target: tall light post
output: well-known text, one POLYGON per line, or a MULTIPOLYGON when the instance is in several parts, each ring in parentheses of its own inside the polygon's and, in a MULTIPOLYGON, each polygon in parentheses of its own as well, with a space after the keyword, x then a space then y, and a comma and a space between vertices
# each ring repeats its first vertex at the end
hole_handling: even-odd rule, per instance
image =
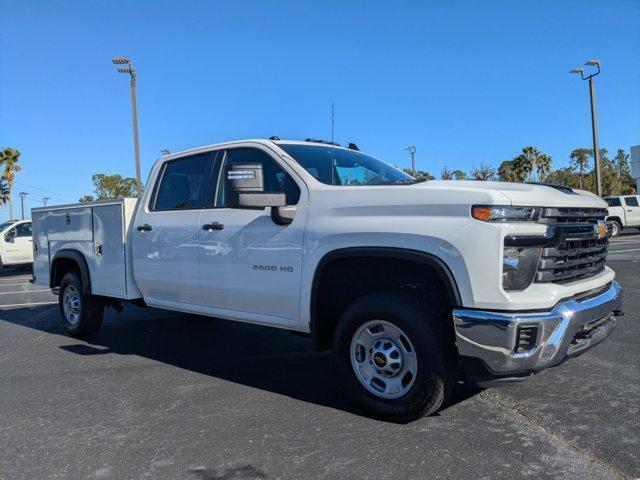
POLYGON ((129 58, 123 57, 112 58, 113 65, 123 65, 122 67, 118 67, 117 70, 120 73, 125 73, 130 75, 131 98, 132 106, 133 128, 134 144, 135 158, 136 180, 137 196, 141 198, 142 192, 142 188, 140 172, 140 157, 139 152, 138 129, 136 97, 136 72, 129 58))
POLYGON ((28 193, 29 192, 19 192, 19 196, 21 200, 21 217, 23 221, 25 219, 24 210, 24 199, 28 193))
POLYGON ((42 201, 44 206, 47 206, 47 204, 50 199, 50 197, 42 197, 42 201))
POLYGON ((573 74, 580 74, 582 80, 589 80, 590 103, 592 127, 593 146, 594 154, 596 180, 597 192, 598 196, 602 197, 601 171, 598 139, 597 116, 595 101, 595 84, 594 77, 600 73, 600 60, 590 60, 585 63, 586 66, 597 68, 595 72, 588 75, 585 75, 584 69, 580 67, 574 68, 569 72, 573 74))
POLYGON ((411 167, 412 175, 415 175, 416 171, 415 164, 415 159, 416 147, 412 145, 403 149, 404 151, 408 151, 411 156, 411 167))

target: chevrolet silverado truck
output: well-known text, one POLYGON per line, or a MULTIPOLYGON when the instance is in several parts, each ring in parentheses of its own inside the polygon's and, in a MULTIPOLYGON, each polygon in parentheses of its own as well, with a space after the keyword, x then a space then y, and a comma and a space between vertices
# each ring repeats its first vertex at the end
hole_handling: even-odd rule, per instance
POLYGON ((555 186, 471 181, 419 181, 386 163, 360 151, 353 143, 346 148, 324 141, 283 141, 276 137, 219 144, 163 156, 153 166, 142 198, 33 208, 34 282, 58 291, 61 319, 69 335, 93 335, 101 326, 105 307, 121 308, 123 302, 281 328, 309 335, 318 350, 332 349, 338 373, 346 394, 368 411, 389 421, 406 422, 438 410, 460 376, 482 386, 517 381, 583 353, 606 338, 615 328, 623 297, 613 271, 605 265, 609 234, 605 221, 607 203, 598 197, 555 186))
POLYGON ((606 221, 612 225, 612 236, 618 236, 621 231, 625 228, 640 228, 640 195, 628 195, 624 196, 610 196, 604 198, 608 205, 606 221))

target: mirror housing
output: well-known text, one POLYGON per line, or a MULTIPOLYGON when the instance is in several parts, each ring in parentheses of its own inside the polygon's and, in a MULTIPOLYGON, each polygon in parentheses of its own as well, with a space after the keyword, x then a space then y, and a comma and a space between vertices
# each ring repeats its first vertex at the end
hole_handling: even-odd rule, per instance
POLYGON ((234 191, 240 194, 244 192, 264 192, 264 176, 262 163, 246 163, 242 164, 238 164, 233 164, 227 173, 227 178, 230 184, 230 188, 234 191))
POLYGON ((6 242, 12 242, 15 237, 16 237, 17 233, 15 228, 13 228, 7 232, 4 237, 6 242))

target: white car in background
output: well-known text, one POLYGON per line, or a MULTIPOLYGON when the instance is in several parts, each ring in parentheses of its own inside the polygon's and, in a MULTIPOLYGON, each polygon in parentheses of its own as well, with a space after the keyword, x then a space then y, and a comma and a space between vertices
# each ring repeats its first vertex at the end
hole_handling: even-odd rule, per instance
POLYGON ((21 221, 7 221, 0 224, 0 267, 28 264, 33 263, 33 253, 32 224, 30 220, 25 220, 21 221))
POLYGON ((608 205, 606 221, 610 223, 612 227, 612 236, 616 236, 625 228, 640 228, 640 195, 628 195, 624 196, 610 196, 604 198, 608 205))

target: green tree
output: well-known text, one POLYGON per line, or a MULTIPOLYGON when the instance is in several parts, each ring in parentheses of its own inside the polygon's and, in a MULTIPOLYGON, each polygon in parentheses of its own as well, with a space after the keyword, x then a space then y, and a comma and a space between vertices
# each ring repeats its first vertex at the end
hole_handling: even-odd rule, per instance
POLYGON ((451 180, 453 179, 453 175, 451 171, 451 170, 448 169, 448 167, 444 166, 441 172, 441 179, 444 180, 451 180))
POLYGON ((571 164, 579 171, 579 188, 582 189, 583 187, 583 182, 584 172, 589 166, 590 162, 590 158, 592 155, 592 149, 578 148, 573 150, 570 154, 570 160, 571 164))
POLYGON ((452 175, 455 180, 463 180, 467 179, 467 177, 466 173, 461 170, 454 170, 452 173, 452 175))
POLYGON ((92 182, 94 186, 97 200, 116 199, 126 197, 133 197, 137 196, 136 182, 134 178, 124 177, 119 174, 108 175, 103 173, 99 173, 92 176, 92 182))
POLYGON ((93 202, 95 199, 95 197, 91 195, 83 195, 78 201, 82 203, 84 203, 93 202))
POLYGON ((532 173, 536 168, 539 160, 542 154, 536 147, 531 146, 527 146, 522 149, 522 154, 517 157, 518 161, 516 165, 519 172, 523 172, 525 177, 528 181, 532 181, 532 173))
POLYGON ((18 150, 10 147, 5 147, 0 152, 0 168, 2 171, 2 176, 5 180, 8 191, 8 198, 10 218, 13 221, 13 216, 12 193, 15 176, 22 169, 18 162, 21 154, 18 150))
POLYGON ((502 162, 499 167, 497 172, 499 180, 506 182, 515 182, 522 181, 522 179, 518 173, 516 168, 517 164, 517 159, 507 160, 502 162))

